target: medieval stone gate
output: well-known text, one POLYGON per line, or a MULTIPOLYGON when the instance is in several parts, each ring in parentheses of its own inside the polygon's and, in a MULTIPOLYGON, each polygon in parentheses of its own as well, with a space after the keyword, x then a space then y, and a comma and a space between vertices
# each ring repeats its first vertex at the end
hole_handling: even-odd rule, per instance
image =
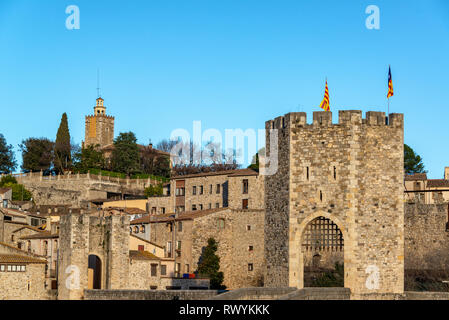
MULTIPOLYGON (((266 123, 267 157, 278 157, 278 166, 275 174, 266 176, 265 183, 266 220, 265 225, 265 256, 267 265, 265 283, 269 287, 304 287, 304 263, 307 259, 307 241, 307 227, 317 219, 329 219, 331 228, 337 225, 342 238, 345 286, 350 289, 353 296, 404 293, 404 226, 403 189, 403 114, 390 114, 388 124, 384 112, 367 112, 364 119, 361 111, 339 111, 339 124, 332 124, 332 112, 314 112, 312 125, 307 123, 305 113, 290 113, 266 123), (272 148, 270 138, 275 132, 277 137, 272 148)), ((340 239, 336 228, 328 231, 333 232, 322 245, 337 248, 340 239)))

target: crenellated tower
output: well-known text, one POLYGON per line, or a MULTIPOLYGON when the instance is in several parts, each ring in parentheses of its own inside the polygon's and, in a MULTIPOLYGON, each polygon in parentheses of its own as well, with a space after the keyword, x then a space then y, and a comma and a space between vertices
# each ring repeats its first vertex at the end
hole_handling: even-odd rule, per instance
POLYGON ((404 290, 404 251, 403 160, 404 130, 402 114, 390 114, 388 122, 384 112, 366 112, 366 118, 362 118, 362 111, 348 110, 339 112, 339 123, 333 124, 331 112, 314 112, 312 124, 307 123, 307 113, 291 113, 266 122, 267 157, 270 157, 270 136, 276 133, 278 168, 275 174, 265 177, 265 200, 266 208, 265 231, 266 287, 305 287, 305 272, 316 269, 333 267, 335 262, 344 263, 344 286, 350 289, 353 297, 402 294, 404 290))
POLYGON ((100 148, 113 144, 114 134, 114 117, 106 115, 106 108, 104 105, 104 100, 100 97, 96 99, 96 104, 94 108, 94 114, 86 116, 85 121, 85 140, 82 146, 95 145, 100 145, 100 148))

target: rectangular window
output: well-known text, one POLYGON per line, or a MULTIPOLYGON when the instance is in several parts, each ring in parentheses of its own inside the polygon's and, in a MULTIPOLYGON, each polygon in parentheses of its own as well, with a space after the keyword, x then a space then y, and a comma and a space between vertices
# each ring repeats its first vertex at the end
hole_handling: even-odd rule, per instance
POLYGON ((251 225, 247 225, 247 231, 251 231, 251 225))
POLYGON ((248 251, 253 251, 253 246, 249 246, 248 249, 248 251))
POLYGON ((254 264, 250 263, 248 265, 248 271, 253 271, 253 265, 254 264))
POLYGON ((157 264, 151 264, 151 275, 152 277, 156 277, 157 275, 157 264))
POLYGON ((0 265, 0 272, 5 272, 5 265, 0 265))
POLYGON ((190 273, 190 268, 189 264, 186 264, 185 267, 185 271, 186 273, 190 273))
POLYGON ((219 208, 219 203, 216 203, 215 207, 218 208, 219 208))
POLYGON ((203 205, 201 203, 199 206, 199 210, 203 210, 203 205))
POLYGON ((12 271, 12 266, 10 265, 7 266, 7 271, 10 272, 12 271))
POLYGON ((210 194, 214 193, 213 192, 213 186, 211 183, 210 188, 210 194))
POLYGON ((244 179, 243 182, 243 194, 248 194, 249 184, 248 179, 244 179))
POLYGON ((196 211, 197 209, 196 205, 194 203, 192 206, 192 211, 196 211))
POLYGON ((242 209, 248 209, 248 199, 243 199, 242 202, 242 209))
POLYGON ((201 184, 200 189, 200 195, 204 194, 203 193, 203 187, 201 184))
POLYGON ((165 207, 162 207, 161 209, 161 213, 164 214, 165 214, 165 207))
POLYGON ((178 223, 178 232, 182 232, 182 221, 181 221, 179 222, 178 223))
POLYGON ((18 270, 16 268, 18 267, 15 265, 12 266, 12 271, 15 272, 18 270))
POLYGON ((213 204, 209 203, 209 209, 212 209, 212 205, 213 204))
POLYGON ((144 245, 138 245, 138 251, 144 251, 144 245))
POLYGON ((197 192, 196 187, 197 186, 193 186, 193 190, 192 191, 193 195, 196 195, 196 190, 197 192))
POLYGON ((167 241, 166 252, 166 257, 171 258, 172 256, 172 248, 171 246, 172 244, 170 240, 168 243, 167 241))
POLYGON ((157 207, 152 207, 151 212, 151 214, 156 214, 157 212, 157 207))
POLYGON ((217 184, 216 187, 216 194, 220 194, 220 184, 217 184))
POLYGON ((161 265, 161 276, 165 276, 167 271, 167 266, 165 265, 161 265))
POLYGON ((24 266, 21 266, 21 271, 24 272, 26 271, 26 266, 22 265, 24 266))
POLYGON ((225 220, 223 219, 218 219, 217 222, 217 226, 218 230, 223 230, 225 227, 225 220))

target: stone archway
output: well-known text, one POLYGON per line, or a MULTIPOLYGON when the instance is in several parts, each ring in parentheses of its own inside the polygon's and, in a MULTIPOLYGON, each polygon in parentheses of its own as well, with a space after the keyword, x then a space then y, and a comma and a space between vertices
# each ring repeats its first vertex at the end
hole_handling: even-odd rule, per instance
POLYGON ((307 224, 302 234, 301 241, 301 250, 303 258, 303 282, 305 287, 344 287, 344 239, 343 234, 338 226, 330 219, 323 216, 320 216, 315 218, 307 224))
POLYGON ((88 289, 101 289, 102 279, 102 264, 101 260, 97 255, 91 254, 88 257, 88 289))
MULTIPOLYGON (((321 217, 330 220, 339 230, 344 241, 343 246, 344 245, 341 256, 344 263, 344 284, 347 288, 351 282, 350 277, 352 266, 350 257, 351 257, 352 248, 350 238, 345 224, 338 217, 326 212, 319 211, 301 220, 299 220, 297 225, 291 229, 290 239, 289 243, 290 247, 289 254, 289 286, 298 288, 299 289, 304 288, 304 270, 306 257, 308 254, 303 246, 307 228, 311 222, 321 217)), ((308 255, 310 255, 310 262, 313 263, 313 255, 319 255, 320 257, 319 265, 321 266, 326 265, 325 253, 318 251, 308 255)), ((319 258, 315 257, 315 264, 319 258)))

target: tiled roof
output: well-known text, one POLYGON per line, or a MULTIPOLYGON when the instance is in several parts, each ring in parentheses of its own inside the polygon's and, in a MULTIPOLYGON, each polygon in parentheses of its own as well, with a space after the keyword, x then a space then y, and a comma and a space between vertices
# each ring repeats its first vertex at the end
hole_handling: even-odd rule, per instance
POLYGON ((109 207, 107 208, 102 209, 105 210, 115 210, 125 212, 125 213, 134 215, 135 214, 147 214, 147 212, 146 211, 139 208, 127 207, 109 207))
POLYGON ((146 251, 131 250, 130 249, 129 254, 130 259, 139 260, 159 260, 161 259, 151 253, 146 251))
POLYGON ((155 243, 139 237, 133 234, 131 234, 129 235, 135 238, 137 238, 137 239, 150 244, 156 246, 160 248, 164 248, 164 247, 159 245, 155 243))
POLYGON ((27 225, 22 227, 21 227, 13 231, 13 233, 14 233, 26 228, 27 229, 29 229, 36 232, 40 233, 44 232, 43 230, 39 229, 36 227, 31 226, 27 225))
MULTIPOLYGON (((175 219, 175 221, 190 220, 214 213, 230 209, 228 208, 214 208, 216 209, 200 210, 184 212, 180 213, 175 219)), ((166 222, 173 221, 175 214, 173 213, 167 213, 169 214, 155 215, 147 215, 144 217, 131 221, 130 224, 133 225, 137 224, 154 223, 166 222)))
POLYGON ((0 188, 0 194, 3 194, 13 189, 9 188, 0 188))
POLYGON ((252 169, 237 169, 235 170, 220 171, 214 172, 205 172, 193 174, 184 175, 176 176, 172 177, 172 179, 177 180, 188 178, 202 177, 211 176, 227 175, 228 176, 247 176, 258 175, 258 172, 252 169))
POLYGON ((52 239, 59 238, 59 234, 53 234, 47 231, 45 231, 43 232, 27 236, 21 237, 19 238, 23 240, 42 239, 52 239))
POLYGON ((409 174, 405 175, 405 180, 408 181, 414 181, 423 180, 427 180, 427 174, 425 173, 417 173, 413 174, 409 174))
POLYGON ((10 264, 14 263, 35 264, 45 264, 48 263, 44 260, 39 259, 23 255, 5 254, 0 254, 0 263, 10 264))
POLYGON ((436 188, 445 187, 449 187, 449 180, 439 179, 429 179, 431 180, 427 180, 427 187, 430 188, 436 188))

